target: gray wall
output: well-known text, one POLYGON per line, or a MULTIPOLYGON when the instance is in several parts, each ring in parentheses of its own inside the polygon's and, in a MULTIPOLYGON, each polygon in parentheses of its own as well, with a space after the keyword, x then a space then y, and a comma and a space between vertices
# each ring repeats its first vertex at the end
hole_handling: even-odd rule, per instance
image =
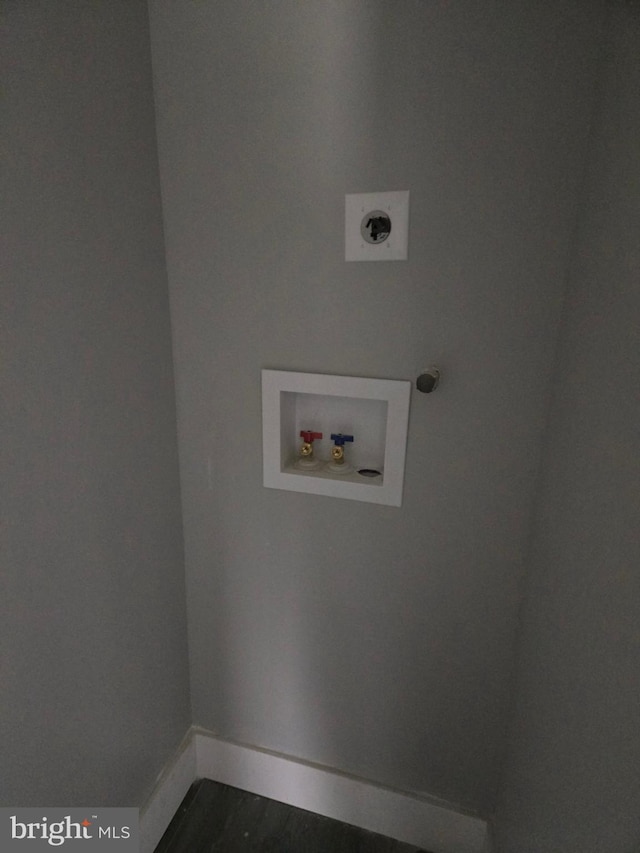
POLYGON ((603 4, 599 2, 358 2, 351 0, 199 3, 151 0, 151 32, 176 368, 194 721, 231 738, 288 753, 409 790, 422 791, 485 813, 491 812, 502 755, 525 546, 580 177, 583 171, 603 4), (260 372, 261 367, 411 379, 430 361, 445 371, 441 390, 412 400, 404 505, 399 509, 262 488, 260 372), (406 263, 344 264, 343 194, 390 189, 411 190, 410 260, 406 263))
POLYGON ((606 62, 601 78, 601 93, 564 320, 533 543, 521 642, 517 702, 497 821, 498 850, 508 853, 588 853, 592 851, 627 853, 638 848, 640 837, 640 584, 639 565, 640 455, 638 450, 640 351, 637 344, 640 325, 640 4, 615 3, 606 45, 606 62))
POLYGON ((3 547, 0 600, 0 766, 0 802, 4 805, 138 805, 189 724, 182 545, 168 304, 154 130, 147 15, 145 2, 14 0, 2 4, 3 153, 7 164, 1 196, 5 244, 2 249, 2 431, 3 547))

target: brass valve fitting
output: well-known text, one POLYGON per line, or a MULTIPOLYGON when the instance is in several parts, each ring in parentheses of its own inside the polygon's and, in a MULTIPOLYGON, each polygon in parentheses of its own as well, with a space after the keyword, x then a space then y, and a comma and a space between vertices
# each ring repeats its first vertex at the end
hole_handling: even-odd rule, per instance
POLYGON ((331 451, 332 459, 338 464, 344 463, 344 451, 343 447, 339 446, 334 446, 331 451))

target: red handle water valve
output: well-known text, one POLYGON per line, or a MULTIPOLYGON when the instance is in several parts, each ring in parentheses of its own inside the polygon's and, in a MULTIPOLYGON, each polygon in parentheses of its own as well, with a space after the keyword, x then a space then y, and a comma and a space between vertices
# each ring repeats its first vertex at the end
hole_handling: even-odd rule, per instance
POLYGON ((306 443, 312 444, 315 439, 322 439, 323 435, 322 433, 302 430, 300 433, 300 437, 302 437, 306 443))

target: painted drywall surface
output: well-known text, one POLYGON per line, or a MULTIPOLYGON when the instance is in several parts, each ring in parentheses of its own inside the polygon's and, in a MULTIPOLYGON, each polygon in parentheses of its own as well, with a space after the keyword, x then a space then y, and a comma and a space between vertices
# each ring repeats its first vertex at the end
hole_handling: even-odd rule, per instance
POLYGON ((3 345, 3 551, 0 603, 0 744, 0 802, 4 805, 138 805, 189 725, 182 543, 168 302, 155 145, 147 11, 142 1, 3 2, 2 78, 5 175, 2 197, 4 246, 1 320, 3 345))
POLYGON ((640 325, 640 5, 615 3, 606 50, 601 103, 595 127, 580 230, 576 245, 558 365, 523 623, 517 705, 497 820, 497 849, 506 853, 589 853, 595 851, 626 853, 637 848, 640 837, 640 736, 638 725, 640 702, 640 596, 638 519, 640 506, 640 458, 638 451, 640 349, 637 342, 640 325))
POLYGON ((399 788, 423 791, 486 813, 492 806, 504 730, 523 551, 575 201, 591 107, 591 76, 601 3, 339 2, 259 4, 226 0, 214 4, 153 0, 149 8, 176 371, 186 554, 194 721, 225 736, 331 766, 399 788), (262 488, 260 371, 263 367, 411 380, 432 361, 444 370, 440 389, 412 400, 404 500, 400 510, 262 488), (406 263, 344 264, 344 193, 399 189, 411 190, 410 260, 406 263))

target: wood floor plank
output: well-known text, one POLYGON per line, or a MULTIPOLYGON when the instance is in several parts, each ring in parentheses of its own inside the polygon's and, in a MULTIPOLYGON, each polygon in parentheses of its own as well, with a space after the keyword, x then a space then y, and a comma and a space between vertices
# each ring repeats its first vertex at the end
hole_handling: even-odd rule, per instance
POLYGON ((180 809, 156 849, 156 853, 209 853, 212 841, 220 837, 233 814, 240 806, 240 792, 226 786, 215 786, 207 780, 200 780, 191 787, 196 787, 195 795, 191 798, 185 810, 180 809))
POLYGON ((226 822, 224 830, 216 842, 210 849, 212 853, 252 853, 263 850, 270 838, 278 838, 282 833, 288 818, 286 808, 273 808, 270 800, 248 793, 245 797, 238 796, 236 806, 226 822))
POLYGON ((193 784, 154 853, 428 853, 417 848, 334 820, 202 778, 193 784))

